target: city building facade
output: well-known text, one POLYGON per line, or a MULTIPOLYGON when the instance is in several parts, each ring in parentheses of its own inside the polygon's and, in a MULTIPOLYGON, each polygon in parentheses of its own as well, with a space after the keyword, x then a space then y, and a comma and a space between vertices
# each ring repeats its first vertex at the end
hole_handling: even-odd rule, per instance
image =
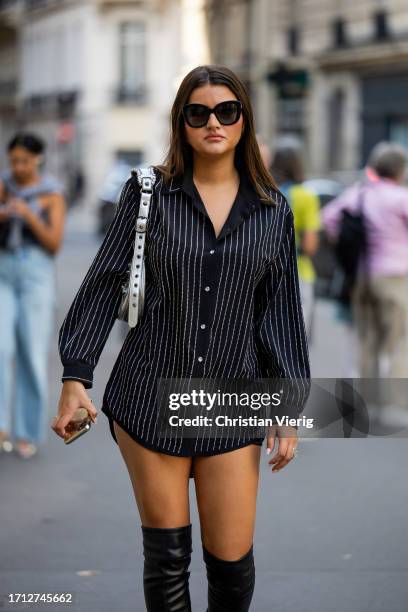
POLYGON ((74 199, 77 185, 83 185, 82 203, 87 207, 94 208, 104 177, 119 158, 134 166, 143 163, 157 163, 163 159, 168 136, 168 114, 180 78, 192 62, 205 61, 205 45, 199 46, 200 32, 196 31, 196 45, 186 47, 185 34, 191 30, 185 20, 193 20, 195 29, 199 27, 200 0, 189 1, 188 11, 181 0, 2 0, 0 4, 0 134, 1 141, 0 164, 6 164, 5 145, 18 128, 32 129, 47 141, 47 168, 58 175, 74 199))
POLYGON ((404 0, 289 0, 283 3, 276 0, 206 0, 206 20, 213 62, 228 65, 237 71, 248 84, 256 111, 257 126, 261 136, 272 145, 280 135, 290 133, 299 137, 305 145, 308 173, 312 175, 331 175, 348 181, 365 162, 372 146, 380 139, 392 139, 408 147, 408 114, 406 101, 408 93, 408 3, 404 0))

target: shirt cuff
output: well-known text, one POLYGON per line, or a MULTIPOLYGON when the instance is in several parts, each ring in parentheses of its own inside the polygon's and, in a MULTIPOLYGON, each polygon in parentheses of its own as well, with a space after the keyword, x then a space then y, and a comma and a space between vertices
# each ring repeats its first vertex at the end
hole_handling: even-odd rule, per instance
POLYGON ((87 389, 92 388, 93 380, 93 368, 88 364, 78 361, 74 361, 76 362, 65 363, 63 368, 63 372, 61 380, 63 382, 66 380, 77 380, 83 383, 84 387, 87 389))

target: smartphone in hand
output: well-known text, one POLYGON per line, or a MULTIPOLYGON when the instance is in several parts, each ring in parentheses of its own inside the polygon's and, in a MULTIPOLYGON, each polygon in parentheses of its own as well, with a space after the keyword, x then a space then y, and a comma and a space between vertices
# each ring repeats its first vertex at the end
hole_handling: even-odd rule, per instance
POLYGON ((68 445, 90 430, 91 426, 92 420, 88 412, 85 408, 79 408, 75 413, 73 419, 69 422, 65 428, 65 430, 69 435, 64 438, 64 443, 68 445))

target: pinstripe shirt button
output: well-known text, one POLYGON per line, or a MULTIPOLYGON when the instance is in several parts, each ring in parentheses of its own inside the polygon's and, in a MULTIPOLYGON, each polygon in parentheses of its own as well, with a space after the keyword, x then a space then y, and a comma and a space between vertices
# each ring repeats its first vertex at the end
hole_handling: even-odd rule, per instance
POLYGON ((216 251, 213 249, 212 248, 209 252, 211 253, 209 254, 212 254, 216 251))
POLYGON ((203 357, 201 356, 199 356, 198 359, 199 362, 202 362, 203 361, 203 357))
POLYGON ((204 289, 206 289, 204 290, 208 292, 210 289, 209 285, 208 287, 207 285, 204 289))
POLYGON ((206 327, 206 325, 204 324, 202 324, 200 325, 201 329, 205 329, 206 327))

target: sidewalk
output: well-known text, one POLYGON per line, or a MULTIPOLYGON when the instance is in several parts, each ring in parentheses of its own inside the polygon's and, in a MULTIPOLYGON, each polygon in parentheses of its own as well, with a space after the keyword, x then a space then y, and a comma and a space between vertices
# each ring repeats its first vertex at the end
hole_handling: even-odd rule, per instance
MULTIPOLYGON (((251 612, 345 612, 406 612, 408 597, 408 539, 406 525, 408 490, 404 484, 408 452, 407 439, 383 438, 374 439, 316 439, 314 444, 306 444, 304 437, 299 443, 299 456, 280 473, 272 473, 263 446, 262 452, 255 538, 256 585, 251 612)), ((142 582, 143 556, 140 522, 127 472, 118 448, 111 436, 107 419, 100 412, 105 386, 123 342, 121 322, 117 321, 111 333, 95 370, 94 385, 90 394, 99 413, 98 423, 76 443, 66 446, 51 430, 46 444, 32 461, 25 462, 12 454, 0 458, 1 501, 0 506, 0 611, 14 612, 28 608, 39 611, 63 610, 64 604, 5 604, 7 593, 73 593, 72 612, 141 612, 145 611, 142 582)), ((58 355, 57 332, 98 247, 95 212, 82 209, 69 210, 66 231, 68 238, 58 258, 58 308, 49 364, 50 395, 48 420, 55 415, 60 394, 62 366, 58 355)), ((312 351, 313 370, 318 377, 335 375, 348 352, 343 328, 333 316, 332 304, 319 300, 317 316, 318 332, 312 351)), ((194 612, 205 611, 207 585, 202 556, 198 510, 192 481, 190 494, 193 531, 193 551, 191 567, 191 594, 194 612)))

